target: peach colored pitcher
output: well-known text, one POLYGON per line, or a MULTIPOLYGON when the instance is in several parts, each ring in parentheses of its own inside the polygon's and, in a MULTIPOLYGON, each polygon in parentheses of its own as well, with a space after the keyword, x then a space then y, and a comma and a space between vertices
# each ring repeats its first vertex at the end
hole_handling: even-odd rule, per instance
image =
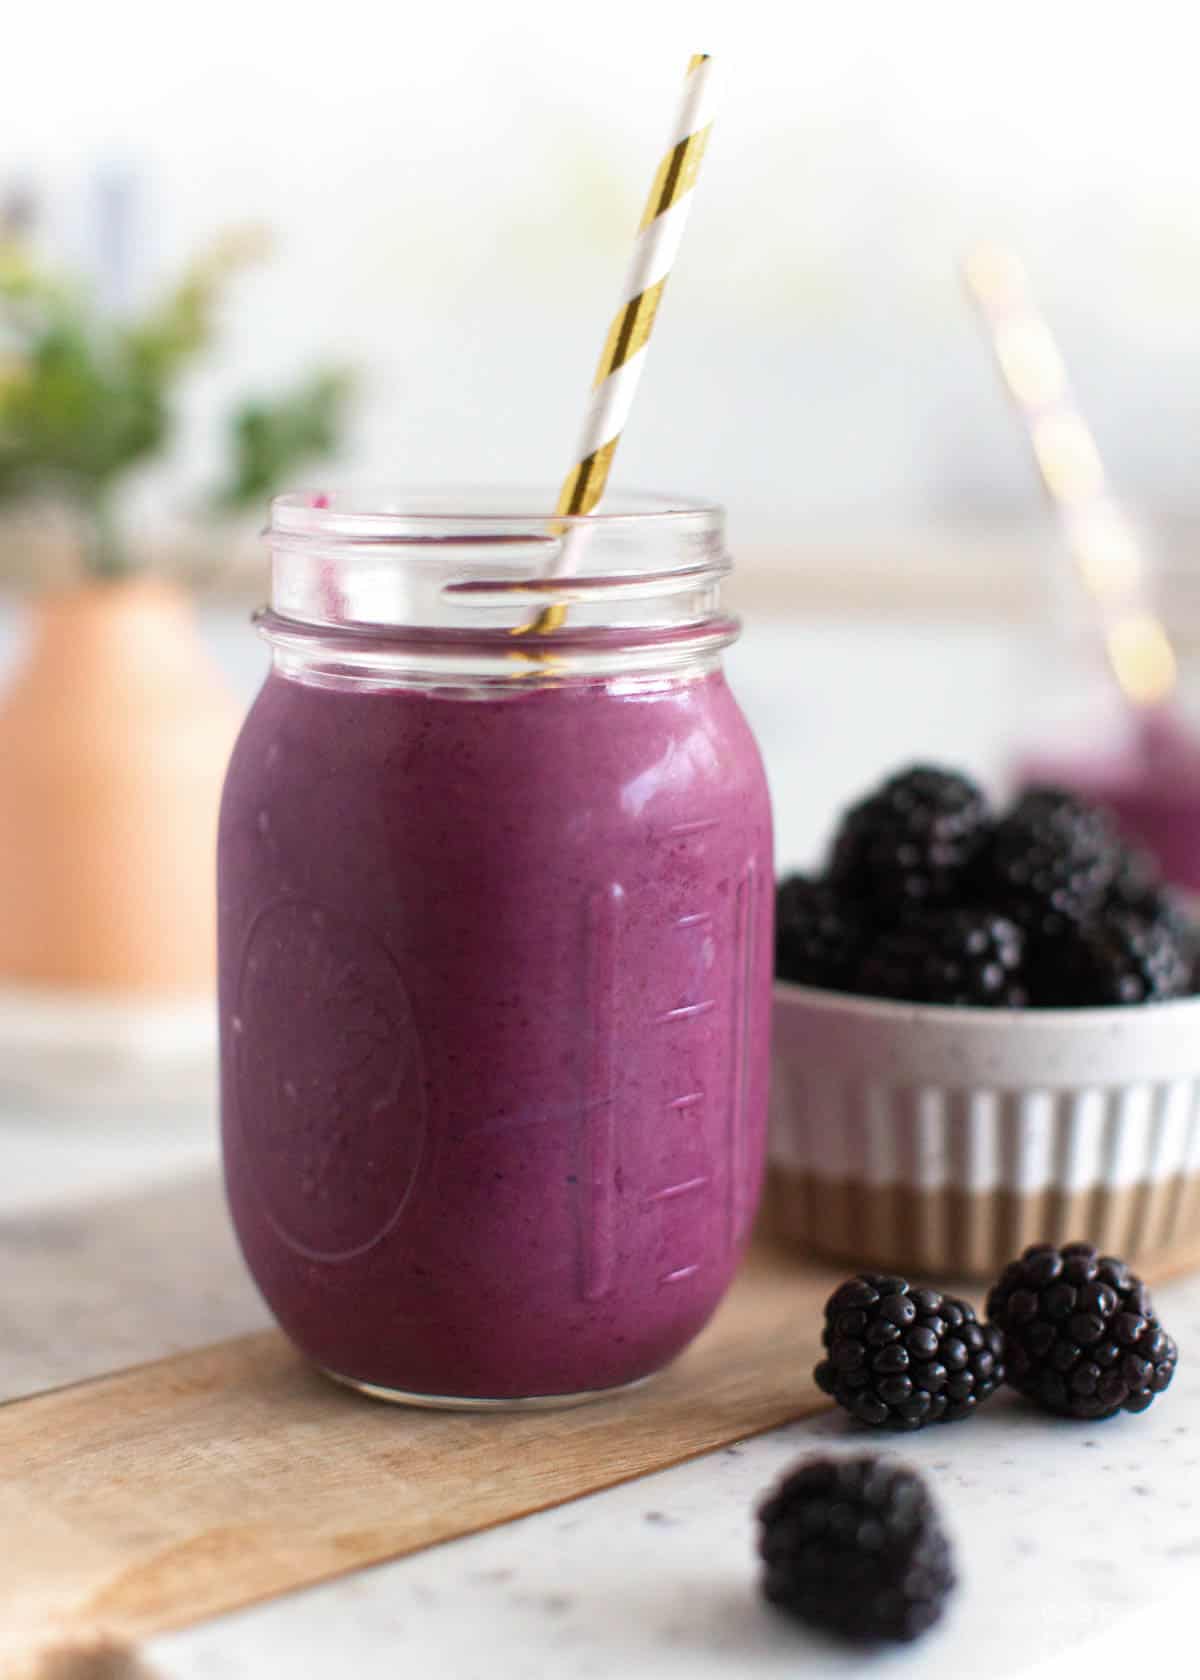
POLYGON ((0 700, 0 985, 39 986, 148 997, 186 997, 205 993, 212 983, 214 959, 214 840, 221 779, 239 720, 239 709, 197 641, 189 598, 181 588, 160 579, 132 578, 47 593, 34 600, 32 645, 13 683, 0 700))

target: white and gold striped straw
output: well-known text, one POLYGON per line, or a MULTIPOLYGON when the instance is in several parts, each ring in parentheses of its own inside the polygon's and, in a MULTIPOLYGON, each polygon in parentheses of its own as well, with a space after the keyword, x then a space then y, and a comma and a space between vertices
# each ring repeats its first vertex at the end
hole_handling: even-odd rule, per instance
MULTIPOLYGON (((711 130, 713 111, 711 58, 699 53, 691 59, 670 144, 656 172, 639 228, 619 307, 611 324, 593 382, 592 391, 573 465, 564 482, 556 508, 557 516, 574 517, 594 512, 602 498, 619 438, 626 422, 645 363, 650 338, 666 281, 676 258, 693 199, 696 180, 711 130)), ((556 602, 515 631, 558 629, 566 615, 566 605, 556 602)), ((568 529, 553 572, 562 575, 574 569, 572 534, 579 528, 568 529)))
POLYGON ((992 244, 975 247, 963 264, 965 286, 986 328, 1005 389, 1028 432, 1041 480, 1061 523, 1068 548, 1083 583, 1098 608, 1108 662, 1124 695, 1134 706, 1148 708, 1163 703, 1175 687, 1177 663, 1166 629, 1151 606, 1147 565, 1137 533, 1111 493, 1097 445, 1071 394, 1063 360, 1049 327, 1035 307, 1023 266, 1013 251, 992 244))

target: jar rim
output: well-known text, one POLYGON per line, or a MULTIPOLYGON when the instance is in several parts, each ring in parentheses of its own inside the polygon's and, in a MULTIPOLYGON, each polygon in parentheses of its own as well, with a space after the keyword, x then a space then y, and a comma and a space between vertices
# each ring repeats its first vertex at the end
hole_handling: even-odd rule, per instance
POLYGON ((727 641, 730 622, 719 606, 719 587, 733 565, 724 545, 724 511, 712 503, 641 493, 613 496, 603 513, 562 518, 555 514, 556 491, 451 487, 439 490, 407 489, 293 493, 275 499, 268 539, 272 555, 271 616, 262 626, 280 655, 289 625, 318 626, 325 637, 345 628, 382 642, 429 631, 461 652, 469 643, 448 639, 445 633, 465 630, 494 650, 484 658, 510 675, 514 652, 552 646, 579 668, 620 665, 606 632, 672 660, 688 645, 716 650, 727 641), (666 633, 687 630, 678 648, 666 633))
POLYGON ((604 510, 566 517, 553 512, 559 491, 550 487, 460 485, 404 487, 363 486, 329 490, 297 490, 273 497, 267 534, 395 543, 426 538, 436 530, 450 528, 466 532, 521 535, 542 532, 552 525, 559 531, 575 526, 601 527, 614 531, 624 527, 712 529, 721 525, 725 511, 720 504, 697 498, 638 491, 620 491, 606 495, 604 510))

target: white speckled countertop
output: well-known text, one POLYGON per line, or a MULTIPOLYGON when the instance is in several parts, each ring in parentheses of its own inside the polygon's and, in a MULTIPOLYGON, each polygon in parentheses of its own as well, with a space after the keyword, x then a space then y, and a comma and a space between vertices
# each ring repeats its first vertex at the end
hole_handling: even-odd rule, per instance
MULTIPOLYGON (((1162 1290, 1158 1307, 1183 1349, 1176 1385, 1146 1415, 1079 1427, 1043 1418, 1001 1396, 975 1421, 876 1444, 831 1414, 496 1529, 152 1641, 146 1652, 165 1680, 310 1680, 392 1674, 435 1680, 533 1680, 560 1674, 642 1680, 756 1680, 756 1676, 955 1675, 964 1680, 1101 1680, 1131 1673, 1190 1634, 1200 1534, 1200 1353, 1200 1276, 1162 1290), (944 1626, 915 1648, 872 1658, 846 1653, 785 1623, 757 1597, 752 1507, 781 1471, 806 1450, 858 1451, 867 1446, 895 1453, 929 1473, 955 1543, 963 1583, 944 1626)), ((0 1272, 0 1401, 258 1326, 266 1316, 238 1264, 215 1190, 213 1115, 204 1100, 160 1111, 144 1088, 138 1101, 64 1111, 4 1092, 0 1067, 0 1272)), ((883 766, 917 751, 996 768, 1011 724, 1000 711, 1028 673, 1028 646, 1009 630, 943 625, 934 630, 858 625, 773 626, 743 642, 732 663, 765 747, 779 808, 781 856, 791 860, 813 846, 833 802, 883 766), (889 705, 849 708, 867 673, 889 705)), ((241 686, 250 686, 258 660, 246 631, 223 621, 214 637, 241 686)))
MULTIPOLYGON (((821 1417, 672 1470, 367 1573, 154 1642, 149 1651, 175 1680, 243 1680, 284 1672, 298 1680, 378 1669, 463 1680, 507 1680, 552 1674, 699 1679, 760 1676, 954 1673, 975 1678, 1025 1676, 1047 1662, 1055 1675, 1081 1674, 1088 1637, 1140 1639, 1143 1613, 1154 1612, 1160 1650, 1193 1620, 1190 1587, 1200 1549, 1200 1453, 1187 1419, 1200 1395, 1200 1372, 1185 1367, 1176 1391, 1148 1416, 1081 1430, 1033 1419, 1019 1404, 1001 1401, 971 1426, 930 1431, 903 1443, 902 1456, 930 1473, 955 1539, 963 1584, 943 1628, 916 1647, 880 1659, 848 1654, 787 1624, 761 1603, 756 1592, 750 1511, 761 1491, 798 1455, 816 1448, 844 1452, 863 1445, 833 1417, 821 1417)), ((1185 1336, 1194 1343, 1200 1291, 1195 1285, 1163 1296, 1185 1336)), ((1117 1671, 1106 1664, 1089 1669, 1094 1680, 1117 1671)))
POLYGON ((1146 1415, 1081 1426, 1044 1419, 1004 1396, 972 1422, 878 1443, 828 1414, 656 1475, 398 1562, 154 1642, 148 1649, 172 1680, 245 1680, 285 1673, 294 1680, 384 1671, 454 1680, 518 1680, 552 1674, 646 1680, 753 1680, 757 1677, 953 1674, 978 1680, 1045 1673, 1097 1680, 1131 1670, 1116 1654, 1166 1650, 1194 1624, 1194 1580, 1200 1549, 1200 1443, 1193 1425, 1200 1394, 1200 1367, 1186 1353, 1200 1344, 1200 1281, 1162 1291, 1160 1309, 1185 1347, 1177 1383, 1146 1415), (751 1511, 762 1491, 800 1455, 813 1450, 848 1452, 879 1445, 928 1473, 954 1539, 962 1583, 944 1624, 921 1644, 879 1658, 844 1652, 780 1619, 757 1595, 751 1511), (1103 1646, 1084 1661, 1091 1638, 1103 1646))
MULTIPOLYGON (((1044 1418, 1013 1397, 1000 1395, 974 1420, 897 1439, 868 1436, 837 1414, 824 1414, 680 1466, 504 1526, 151 1641, 146 1652, 166 1680, 311 1680, 396 1672, 431 1680, 521 1680, 563 1673, 637 1680, 754 1680, 758 1676, 954 1673, 977 1680, 1128 1673, 1115 1654, 1165 1648, 1192 1628, 1196 1561, 1200 1556, 1200 1359, 1200 1275, 1158 1292, 1160 1314, 1182 1345, 1182 1362, 1173 1388, 1144 1415, 1079 1425, 1044 1418), (873 1657, 843 1652, 781 1620, 757 1596, 752 1508, 781 1472, 806 1451, 892 1452, 928 1473, 955 1543, 962 1584, 943 1628, 912 1649, 873 1657), (1083 1656, 1095 1636, 1104 1641, 1096 1659, 1083 1656)), ((0 1206, 0 1265, 9 1283, 0 1302, 2 1399, 257 1327, 266 1317, 241 1269, 225 1224, 213 1161, 197 1170, 203 1117, 195 1116, 178 1134, 179 1171, 165 1171, 165 1142, 154 1162, 154 1180, 119 1198, 82 1199, 89 1168, 65 1171, 54 1128, 43 1134, 48 1159, 59 1154, 60 1193, 53 1208, 0 1206)), ((36 1147, 27 1132, 22 1143, 27 1162, 36 1147)))

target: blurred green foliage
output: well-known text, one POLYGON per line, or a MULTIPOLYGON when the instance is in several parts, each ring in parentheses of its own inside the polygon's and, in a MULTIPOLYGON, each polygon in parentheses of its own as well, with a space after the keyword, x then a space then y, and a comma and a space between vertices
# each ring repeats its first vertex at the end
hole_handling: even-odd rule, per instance
MULTIPOLYGON (((251 230, 224 235, 151 307, 136 319, 118 319, 99 311, 84 287, 39 268, 20 240, 0 238, 0 507, 47 496, 65 502, 83 523, 86 568, 103 576, 123 573, 137 565, 121 530, 115 495, 123 476, 165 453, 171 442, 175 400, 182 375, 214 343, 216 310, 233 273, 265 252, 264 235, 251 230)), ((225 514, 259 504, 305 462, 334 453, 340 441, 353 380, 345 370, 323 369, 271 400, 256 398, 240 402, 230 419, 227 476, 211 497, 211 509, 225 514)))
POLYGON ((345 371, 327 370, 318 372, 273 403, 254 399, 244 402, 232 416, 232 460, 227 484, 215 495, 216 506, 232 510, 261 503, 281 484, 297 462, 329 456, 338 446, 343 411, 352 389, 352 380, 345 371))

